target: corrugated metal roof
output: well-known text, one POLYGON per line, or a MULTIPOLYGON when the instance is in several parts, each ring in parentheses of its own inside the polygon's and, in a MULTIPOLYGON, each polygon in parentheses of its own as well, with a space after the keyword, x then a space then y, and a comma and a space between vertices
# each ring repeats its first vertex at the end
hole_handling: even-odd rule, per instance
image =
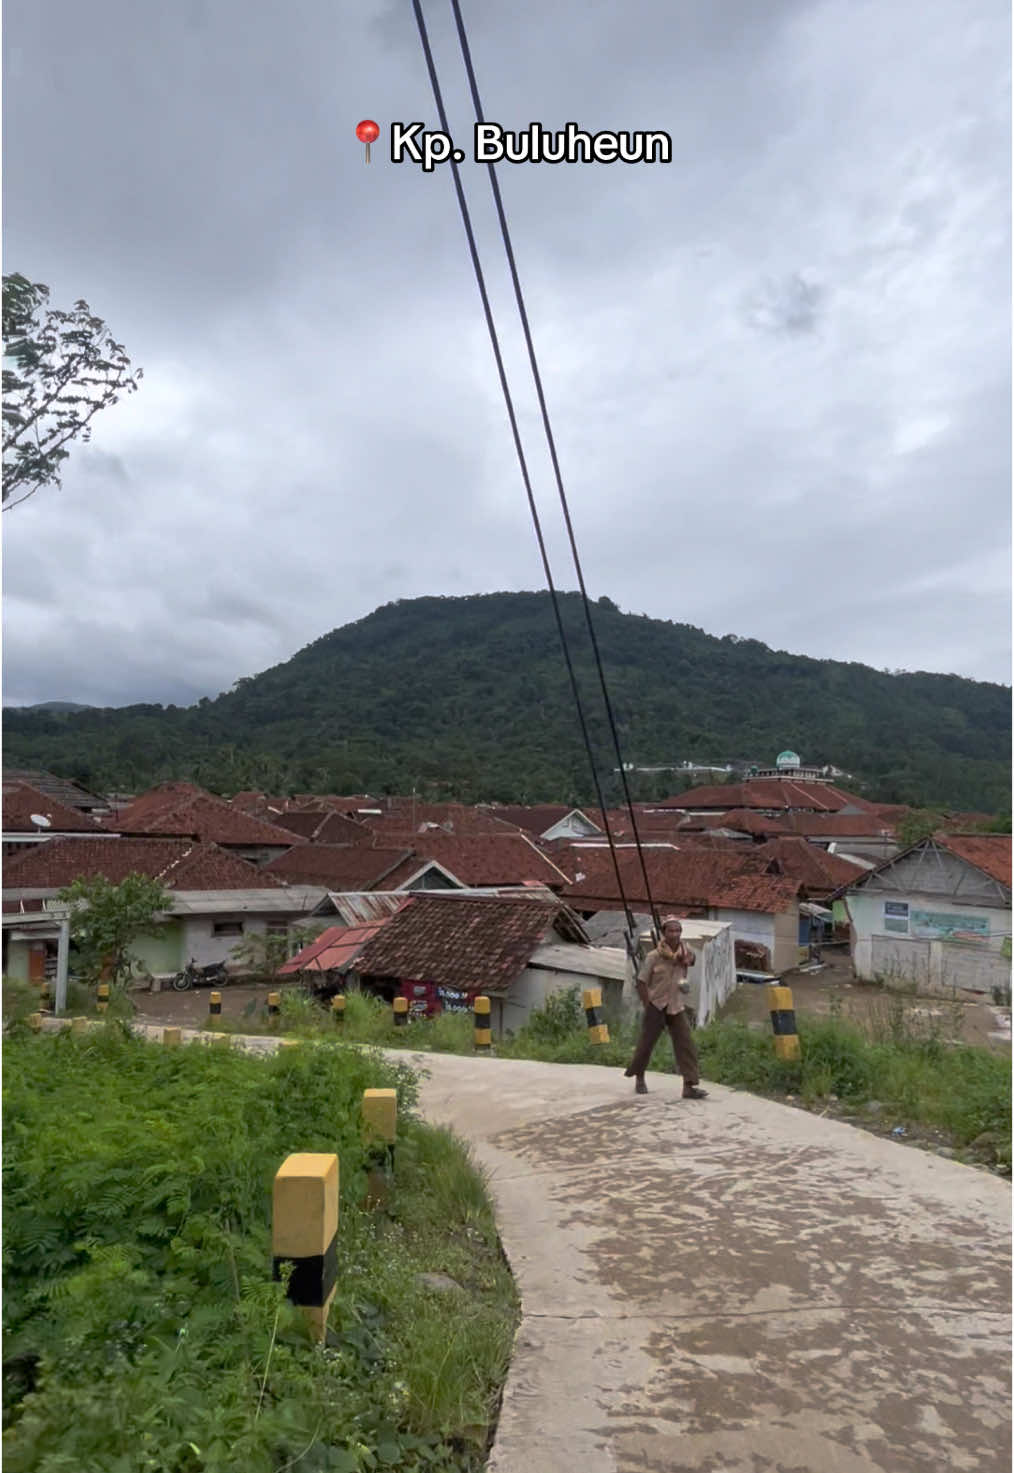
POLYGON ((404 893, 382 891, 368 892, 341 892, 327 891, 325 897, 346 927, 369 923, 394 914, 409 897, 404 893))
POLYGON ((574 944, 561 943, 543 945, 534 950, 528 965, 617 981, 625 981, 627 976, 627 958, 624 949, 608 947, 586 947, 574 944))
POLYGON ((320 902, 325 892, 321 888, 272 887, 263 889, 251 888, 247 890, 174 892, 171 914, 212 914, 224 912, 245 911, 272 913, 307 914, 320 902))
POLYGON ((370 940, 393 918, 389 914, 369 924, 354 927, 338 926, 330 927, 278 970, 278 976, 286 976, 308 971, 323 972, 342 970, 348 967, 365 944, 370 940))

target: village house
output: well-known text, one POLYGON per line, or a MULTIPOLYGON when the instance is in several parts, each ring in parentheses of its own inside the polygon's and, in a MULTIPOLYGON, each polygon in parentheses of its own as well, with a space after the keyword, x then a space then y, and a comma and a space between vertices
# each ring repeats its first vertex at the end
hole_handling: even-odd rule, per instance
MULTIPOLYGON (((652 898, 659 913, 670 911, 681 916, 727 923, 731 928, 738 965, 741 948, 746 948, 755 969, 777 974, 797 966, 810 945, 810 917, 799 909, 807 894, 801 882, 778 872, 777 862, 763 856, 762 846, 744 845, 733 852, 649 846, 642 848, 652 898)), ((563 891, 563 897, 584 919, 604 910, 622 909, 623 901, 609 848, 579 845, 573 851, 574 882, 563 891)), ((633 908, 643 912, 648 905, 640 859, 634 847, 624 846, 617 850, 623 894, 633 908)))
POLYGON ((86 809, 69 806, 54 796, 23 781, 5 776, 2 787, 2 853, 4 858, 20 853, 37 844, 68 837, 113 837, 103 822, 86 809))
POLYGON ((172 903, 148 936, 140 938, 131 948, 138 961, 138 971, 159 979, 176 973, 191 959, 199 965, 231 961, 234 946, 251 936, 288 935, 291 927, 309 916, 324 895, 321 886, 288 887, 273 876, 217 846, 188 839, 123 838, 114 840, 69 838, 48 843, 5 862, 3 880, 3 966, 5 975, 39 982, 55 965, 56 930, 40 935, 38 916, 65 910, 56 897, 77 878, 103 877, 116 885, 133 873, 155 878, 172 897, 172 903))
POLYGON ((852 957, 856 975, 864 980, 885 979, 916 984, 922 991, 937 992, 957 989, 985 994, 1011 986, 1011 836, 980 834, 939 834, 923 839, 840 889, 850 923, 852 957))
POLYGON ((356 955, 352 975, 363 988, 389 1000, 400 994, 409 1000, 411 1010, 421 1015, 443 1010, 469 1010, 477 992, 491 996, 491 1025, 499 1037, 524 1025, 533 1010, 542 1006, 552 993, 570 987, 602 987, 605 999, 621 1000, 628 962, 624 951, 591 947, 581 922, 565 904, 542 889, 512 895, 414 894, 356 955))
POLYGON ((44 795, 49 799, 66 807, 97 818, 103 818, 108 815, 112 807, 109 797, 91 792, 79 783, 43 770, 4 768, 3 773, 3 783, 23 783, 44 795))

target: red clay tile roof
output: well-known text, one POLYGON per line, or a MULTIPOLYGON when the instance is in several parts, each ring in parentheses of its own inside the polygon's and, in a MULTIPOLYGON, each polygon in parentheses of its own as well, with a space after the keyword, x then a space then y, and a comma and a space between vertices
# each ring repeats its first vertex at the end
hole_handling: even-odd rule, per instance
POLYGON ((853 815, 834 813, 824 815, 813 813, 794 812, 785 814, 781 821, 792 833, 806 837, 826 837, 830 839, 867 837, 878 838, 894 838, 894 827, 892 822, 871 811, 870 813, 853 815))
POLYGON ((4 780, 2 787, 2 828, 5 833, 40 833, 40 827, 32 822, 32 815, 37 814, 49 819, 49 829, 56 833, 100 833, 109 831, 102 822, 79 809, 71 807, 42 792, 25 782, 4 780))
POLYGON ((6 768, 2 774, 4 782, 22 782, 47 795, 49 799, 76 810, 89 811, 108 806, 108 799, 87 790, 79 783, 44 770, 6 768))
POLYGON ((949 851, 985 873, 1009 889, 1012 882, 1012 835, 1000 835, 940 833, 934 836, 935 841, 949 851))
POLYGON ((188 784, 171 784, 142 795, 112 820, 117 831, 127 835, 191 836, 205 842, 233 846, 256 847, 285 847, 306 842, 302 836, 250 815, 221 799, 200 790, 181 793, 169 789, 191 788, 188 784))
MULTIPOLYGON (((275 826, 299 835, 308 840, 312 839, 327 817, 333 816, 330 812, 317 809, 292 809, 272 815, 267 819, 275 826)), ((260 818, 266 815, 256 814, 260 818)))
POLYGON ((872 809, 872 805, 865 799, 829 784, 803 782, 786 779, 762 779, 736 783, 705 786, 685 791, 656 806, 662 808, 727 810, 733 808, 772 810, 794 809, 821 812, 836 812, 845 807, 872 809))
POLYGON ((777 859, 786 875, 804 884, 810 893, 822 892, 829 893, 867 873, 864 867, 832 854, 798 836, 772 838, 761 847, 761 854, 777 859))
POLYGON ((198 796, 212 796, 203 789, 191 783, 179 781, 159 784, 132 799, 128 806, 120 810, 120 816, 127 816, 132 820, 142 821, 148 816, 171 809, 186 800, 198 796))
POLYGON ((517 884, 527 881, 537 881, 551 887, 561 888, 569 882, 569 876, 526 836, 507 832, 501 835, 449 835, 427 832, 409 840, 421 866, 426 859, 435 860, 467 886, 493 886, 517 884))
POLYGON ((278 969, 277 976, 295 975, 305 971, 325 972, 342 969, 350 963, 365 944, 375 936, 392 917, 388 915, 366 924, 351 927, 341 926, 329 927, 291 959, 278 969))
POLYGON ((529 806, 519 805, 491 805, 485 810, 500 822, 509 824, 532 836, 537 838, 574 811, 580 812, 601 831, 601 814, 596 810, 575 809, 575 805, 546 804, 529 806))
POLYGON ((366 891, 378 888, 399 865, 411 856, 411 850, 405 849, 310 843, 306 843, 272 859, 262 868, 285 882, 318 885, 334 891, 366 891))
POLYGON ((337 844, 372 844, 373 838, 370 829, 364 824, 336 812, 330 812, 313 836, 314 842, 337 844))
POLYGON ((416 893, 372 941, 368 942, 356 960, 355 969, 360 976, 432 983, 471 993, 482 991, 505 992, 523 969, 536 948, 557 928, 567 940, 583 936, 565 906, 533 896, 521 898, 440 896, 416 893))
POLYGON ((802 882, 786 876, 758 875, 739 875, 724 883, 711 894, 710 907, 718 909, 731 909, 774 914, 788 911, 799 897, 802 882))
MULTIPOLYGON (((734 881, 745 875, 762 877, 773 861, 763 856, 763 846, 743 845, 735 851, 713 850, 704 848, 676 850, 647 849, 643 851, 655 907, 679 908, 704 908, 732 905, 726 898, 734 881)), ((575 849, 572 863, 577 873, 574 884, 563 890, 563 898, 577 910, 615 909, 621 902, 612 860, 607 847, 599 850, 575 849)), ((628 902, 639 907, 647 905, 640 863, 635 849, 625 848, 618 853, 623 886, 628 902)), ((766 908, 762 906, 741 905, 737 900, 736 908, 766 908)))
POLYGON ((783 821, 743 808, 730 810, 719 816, 716 827, 728 828, 753 835, 785 834, 789 831, 783 821))
POLYGON ((93 840, 68 838, 35 845, 29 853, 10 857, 4 862, 3 883, 5 890, 36 889, 61 889, 79 877, 103 876, 112 883, 119 883, 130 874, 141 874, 159 880, 165 888, 177 890, 204 890, 265 889, 278 887, 280 881, 254 865, 211 844, 202 844, 189 839, 115 838, 93 840))
POLYGON ((372 816, 366 812, 358 814, 359 821, 367 825, 385 842, 411 838, 420 833, 433 832, 455 836, 510 835, 516 832, 514 828, 493 815, 490 810, 470 808, 460 804, 412 804, 411 800, 393 799, 389 808, 385 799, 381 814, 372 816))

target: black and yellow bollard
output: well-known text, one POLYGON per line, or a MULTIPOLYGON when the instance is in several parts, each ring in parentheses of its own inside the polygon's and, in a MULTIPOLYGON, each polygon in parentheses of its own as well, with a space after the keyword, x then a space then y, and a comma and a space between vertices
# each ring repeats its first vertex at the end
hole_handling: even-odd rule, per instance
POLYGON ((490 997, 483 995, 478 995, 474 998, 473 1005, 474 1033, 474 1046, 476 1051, 483 1052, 490 1050, 492 1039, 490 1020, 491 1006, 490 997))
POLYGON ((97 987, 97 998, 96 1007, 98 1012, 103 1014, 107 1012, 109 1004, 110 992, 110 987, 108 983, 99 983, 97 987))
POLYGON ((280 1013, 280 994, 276 992, 268 993, 267 1002, 267 1011, 269 1022, 273 1023, 278 1021, 280 1013))
POLYGON ((273 1216, 272 1229, 273 1275, 276 1281, 282 1278, 282 1264, 292 1265, 288 1285, 288 1299, 303 1310, 316 1339, 324 1340, 329 1309, 335 1293, 337 1274, 337 1254, 339 1163, 337 1154, 315 1153, 290 1154, 275 1175, 273 1190, 273 1216))
POLYGON ((168 1046, 178 1046, 182 1044, 182 1030, 178 1027, 165 1027, 162 1031, 162 1044, 168 1046))
POLYGON ((588 1030, 588 1040, 595 1044, 609 1043, 609 1032, 608 1025, 602 1021, 601 1015, 602 1001, 602 993, 600 988, 591 988, 583 991, 582 999, 588 1030))
POLYGON ((368 1173, 366 1202, 368 1207, 383 1205, 387 1201, 394 1165, 394 1158, 397 1130, 397 1091, 392 1088, 371 1088, 364 1091, 362 1103, 362 1130, 367 1153, 368 1173))
POLYGON ((209 1016, 213 1017, 217 1017, 221 1016, 222 1010, 222 997, 221 992, 216 990, 211 992, 209 998, 209 1016))
POLYGON ((781 1060, 791 1062, 799 1060, 801 1056, 791 989, 775 984, 768 985, 770 1011, 774 1038, 775 1055, 781 1060))
POLYGON ((400 996, 393 999, 393 1021, 395 1026, 404 1026, 408 1024, 409 1010, 409 1002, 406 997, 400 996))
POLYGON ((332 999, 331 1004, 332 1018, 337 1025, 343 1024, 345 1020, 346 1000, 344 994, 336 994, 332 999))
POLYGON ((52 1004, 52 994, 48 983, 44 983, 40 990, 40 1002, 41 1008, 45 1011, 50 1009, 52 1004))

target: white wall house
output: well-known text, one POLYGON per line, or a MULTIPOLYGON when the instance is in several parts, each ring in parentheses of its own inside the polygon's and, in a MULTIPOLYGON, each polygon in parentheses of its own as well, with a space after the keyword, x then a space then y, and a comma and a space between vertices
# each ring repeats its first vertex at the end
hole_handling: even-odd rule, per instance
POLYGON ((842 892, 851 929, 853 963, 858 977, 914 984, 926 992, 949 992, 955 989, 983 994, 1011 984, 1011 924, 1010 835, 940 835, 925 839, 869 873, 842 892))

